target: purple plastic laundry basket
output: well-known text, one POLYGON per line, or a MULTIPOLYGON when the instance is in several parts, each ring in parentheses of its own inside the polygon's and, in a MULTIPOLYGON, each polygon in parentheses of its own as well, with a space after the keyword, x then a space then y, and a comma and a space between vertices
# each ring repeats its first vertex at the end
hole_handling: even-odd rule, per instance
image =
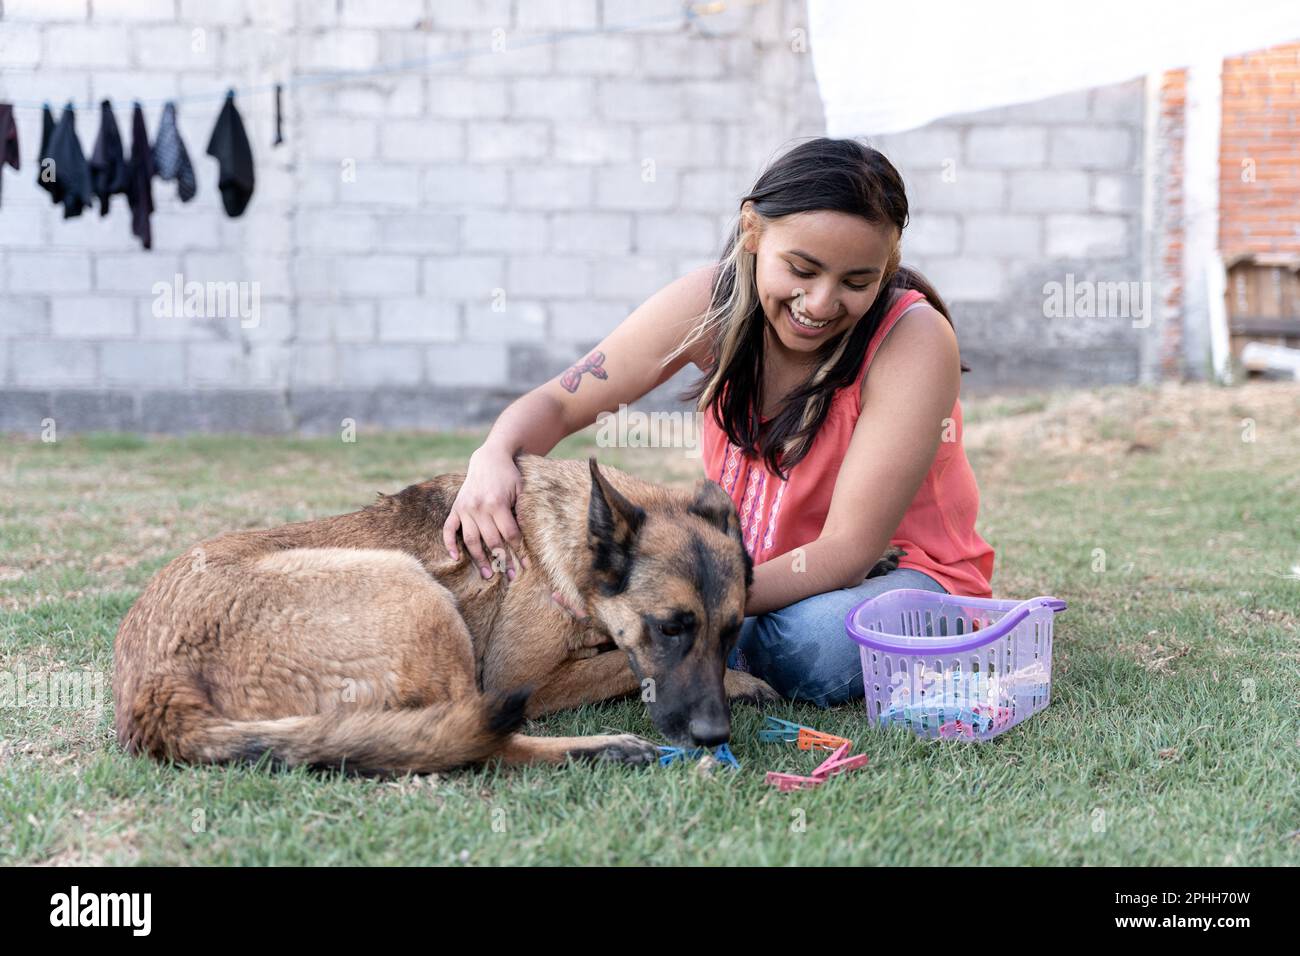
POLYGON ((1050 704, 1053 617, 1068 606, 1064 601, 1046 595, 1018 602, 967 597, 918 589, 895 589, 861 603, 845 616, 847 635, 859 645, 868 713, 873 722, 886 726, 905 726, 924 737, 987 740, 1017 724, 1050 704))

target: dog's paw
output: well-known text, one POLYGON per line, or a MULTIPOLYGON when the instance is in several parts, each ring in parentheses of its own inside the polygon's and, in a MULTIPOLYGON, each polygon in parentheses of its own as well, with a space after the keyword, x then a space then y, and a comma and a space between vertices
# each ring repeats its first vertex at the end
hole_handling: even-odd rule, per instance
POLYGON ((737 702, 760 704, 780 702, 783 698, 767 683, 749 673, 727 669, 724 678, 724 687, 730 701, 737 702))
POLYGON ((592 737, 582 746, 569 750, 568 754, 576 759, 605 763, 611 763, 629 766, 643 766, 655 762, 659 756, 658 747, 652 742, 633 734, 621 734, 592 737))

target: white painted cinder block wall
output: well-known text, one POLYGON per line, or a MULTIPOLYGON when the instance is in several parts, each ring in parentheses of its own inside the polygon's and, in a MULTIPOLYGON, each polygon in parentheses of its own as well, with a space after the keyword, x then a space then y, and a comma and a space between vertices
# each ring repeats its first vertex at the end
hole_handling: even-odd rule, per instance
MULTIPOLYGON (((770 156, 824 130, 800 0, 773 0, 760 6, 689 20, 676 0, 387 0, 383 3, 274 0, 3 0, 0 7, 0 101, 16 102, 24 169, 5 169, 0 207, 0 430, 36 432, 45 416, 81 429, 333 431, 343 417, 392 428, 488 422, 512 397, 564 369, 654 291, 681 273, 715 258, 742 196, 770 156), (199 177, 199 195, 182 205, 172 184, 155 183, 154 249, 141 251, 122 196, 105 219, 93 208, 66 222, 34 183, 41 103, 77 102, 79 139, 88 155, 99 125, 98 101, 109 97, 127 138, 132 99, 143 100, 151 137, 169 97, 180 97, 179 125, 199 177), (226 88, 235 86, 256 162, 257 189, 243 218, 226 218, 216 188, 216 161, 203 153, 226 88), (257 283, 260 323, 244 329, 237 317, 173 318, 155 316, 154 285, 183 281, 257 283), (284 81, 284 144, 273 148, 273 96, 257 91, 284 81), (535 44, 537 34, 604 29, 602 35, 535 44), (349 76, 431 57, 416 69, 349 76)), ((1136 380, 1139 345, 1127 323, 1042 318, 1044 277, 1140 278, 1142 87, 1134 83, 951 120, 873 141, 896 161, 909 183, 914 223, 905 236, 905 258, 928 273, 953 307, 972 388, 1136 380)), ((668 405, 684 374, 646 402, 668 405)))

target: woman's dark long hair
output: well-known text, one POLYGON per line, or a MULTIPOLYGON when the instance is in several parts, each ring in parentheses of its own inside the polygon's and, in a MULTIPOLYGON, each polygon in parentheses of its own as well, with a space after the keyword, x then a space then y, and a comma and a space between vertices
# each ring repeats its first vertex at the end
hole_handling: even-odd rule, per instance
POLYGON ((679 399, 694 402, 748 455, 761 455, 770 471, 784 480, 808 451, 829 410, 834 391, 853 383, 896 290, 916 289, 952 324, 950 313, 936 290, 916 271, 900 265, 899 247, 893 246, 874 304, 852 329, 829 340, 818 350, 815 371, 797 388, 771 422, 760 424, 766 320, 758 296, 755 278, 755 254, 743 250, 747 212, 759 223, 798 213, 831 210, 860 216, 873 224, 892 224, 900 235, 908 221, 908 203, 900 174, 882 153, 856 140, 819 137, 796 146, 773 162, 741 201, 736 223, 720 257, 708 310, 675 355, 705 337, 710 343, 711 366, 679 399))

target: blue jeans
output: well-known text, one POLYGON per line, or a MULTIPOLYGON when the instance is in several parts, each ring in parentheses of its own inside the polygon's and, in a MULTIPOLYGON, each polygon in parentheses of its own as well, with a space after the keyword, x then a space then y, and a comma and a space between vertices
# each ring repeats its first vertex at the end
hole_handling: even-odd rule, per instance
POLYGON ((727 661, 728 667, 746 670, 765 681, 787 699, 808 701, 824 708, 865 697, 858 644, 845 634, 844 618, 854 606, 872 597, 900 588, 917 588, 946 594, 946 589, 931 577, 912 568, 898 568, 888 574, 867 579, 855 586, 811 596, 786 607, 744 619, 739 641, 727 661))

